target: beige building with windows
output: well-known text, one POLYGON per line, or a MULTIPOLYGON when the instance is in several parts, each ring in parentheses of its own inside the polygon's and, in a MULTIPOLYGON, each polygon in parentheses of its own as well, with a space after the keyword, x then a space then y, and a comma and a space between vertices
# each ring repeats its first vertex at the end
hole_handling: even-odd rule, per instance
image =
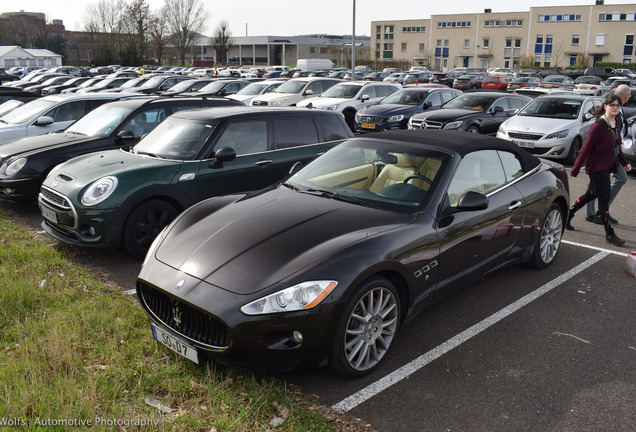
POLYGON ((377 60, 406 61, 413 65, 425 65, 436 70, 446 71, 456 67, 503 67, 518 68, 521 63, 531 63, 536 66, 566 67, 576 64, 579 55, 585 55, 587 66, 592 66, 598 61, 636 63, 634 44, 636 30, 636 4, 606 4, 601 0, 596 0, 594 5, 551 7, 532 7, 529 11, 497 13, 485 8, 484 13, 434 15, 427 19, 414 19, 394 21, 375 21, 371 23, 371 51, 377 60))

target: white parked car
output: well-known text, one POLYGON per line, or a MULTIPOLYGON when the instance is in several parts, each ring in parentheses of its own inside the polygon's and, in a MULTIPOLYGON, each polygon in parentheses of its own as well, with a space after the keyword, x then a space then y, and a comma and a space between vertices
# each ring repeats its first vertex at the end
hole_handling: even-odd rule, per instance
POLYGON ((246 105, 250 105, 252 99, 260 95, 273 92, 273 91, 286 81, 283 80, 270 79, 272 80, 257 81, 250 84, 234 94, 227 96, 227 98, 237 100, 244 103, 246 105))
POLYGON ((119 94, 64 94, 48 96, 37 99, 20 106, 0 117, 0 143, 20 138, 63 130, 88 112, 105 103, 123 97, 119 94))
POLYGON ((251 106, 295 106, 304 99, 315 96, 320 96, 323 92, 337 84, 343 81, 339 79, 320 77, 308 77, 306 78, 294 78, 287 81, 276 89, 274 92, 261 95, 254 98, 251 102, 251 106))
POLYGON ((592 113, 603 104, 603 97, 576 95, 571 95, 549 95, 538 97, 530 102, 516 114, 501 124, 496 136, 513 142, 529 152, 538 156, 563 161, 568 164, 573 164, 596 118, 592 113))
POLYGON ((355 115, 359 109, 377 104, 386 97, 403 88, 399 85, 387 82, 357 81, 351 81, 349 82, 342 82, 330 88, 320 96, 306 99, 298 103, 297 106, 302 107, 309 107, 333 111, 342 112, 345 118, 347 124, 354 132, 355 128, 355 115))

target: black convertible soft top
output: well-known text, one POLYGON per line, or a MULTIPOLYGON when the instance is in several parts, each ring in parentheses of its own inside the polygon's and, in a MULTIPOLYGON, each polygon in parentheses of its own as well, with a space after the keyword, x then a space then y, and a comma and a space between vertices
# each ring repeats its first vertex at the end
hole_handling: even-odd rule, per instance
POLYGON ((398 141, 424 145, 456 153, 463 157, 467 154, 479 149, 485 149, 502 150, 515 153, 520 161, 523 168, 524 172, 530 171, 541 163, 540 159, 524 150, 513 143, 509 141, 489 136, 459 131, 454 131, 423 129, 421 130, 394 130, 375 133, 371 136, 365 136, 365 138, 379 139, 389 141, 398 141))

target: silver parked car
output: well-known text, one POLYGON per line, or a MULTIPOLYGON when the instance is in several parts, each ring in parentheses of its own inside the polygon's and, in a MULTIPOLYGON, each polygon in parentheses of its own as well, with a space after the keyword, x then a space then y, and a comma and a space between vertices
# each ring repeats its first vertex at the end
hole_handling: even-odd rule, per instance
POLYGON ((563 160, 569 164, 573 163, 587 137, 589 130, 596 119, 592 113, 604 102, 602 97, 575 95, 545 95, 537 98, 530 102, 518 113, 501 124, 497 133, 497 137, 509 140, 531 153, 541 157, 563 160))

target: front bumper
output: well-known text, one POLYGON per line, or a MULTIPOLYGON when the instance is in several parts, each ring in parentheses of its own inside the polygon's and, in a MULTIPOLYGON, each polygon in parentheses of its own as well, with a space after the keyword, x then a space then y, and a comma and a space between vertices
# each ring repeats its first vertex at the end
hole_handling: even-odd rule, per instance
POLYGON ((515 133, 509 130, 507 134, 497 133, 497 138, 505 139, 514 143, 525 150, 534 155, 547 158, 560 160, 568 158, 573 139, 572 137, 568 136, 562 138, 545 140, 527 136, 520 136, 522 137, 510 136, 515 133))
POLYGON ((6 180, 0 180, 0 198, 19 200, 36 199, 40 188, 41 180, 39 179, 26 178, 28 179, 6 180))
POLYGON ((331 321, 335 308, 333 304, 325 304, 308 311, 250 316, 241 313, 239 308, 260 295, 249 296, 236 294, 207 283, 157 261, 154 257, 148 257, 149 261, 142 268, 136 284, 137 294, 141 305, 156 326, 173 337, 195 348, 200 358, 208 358, 216 362, 237 368, 265 372, 285 372, 293 370, 310 370, 326 365, 331 331, 331 321), (298 342, 293 336, 294 332, 302 333, 302 341, 298 342))

